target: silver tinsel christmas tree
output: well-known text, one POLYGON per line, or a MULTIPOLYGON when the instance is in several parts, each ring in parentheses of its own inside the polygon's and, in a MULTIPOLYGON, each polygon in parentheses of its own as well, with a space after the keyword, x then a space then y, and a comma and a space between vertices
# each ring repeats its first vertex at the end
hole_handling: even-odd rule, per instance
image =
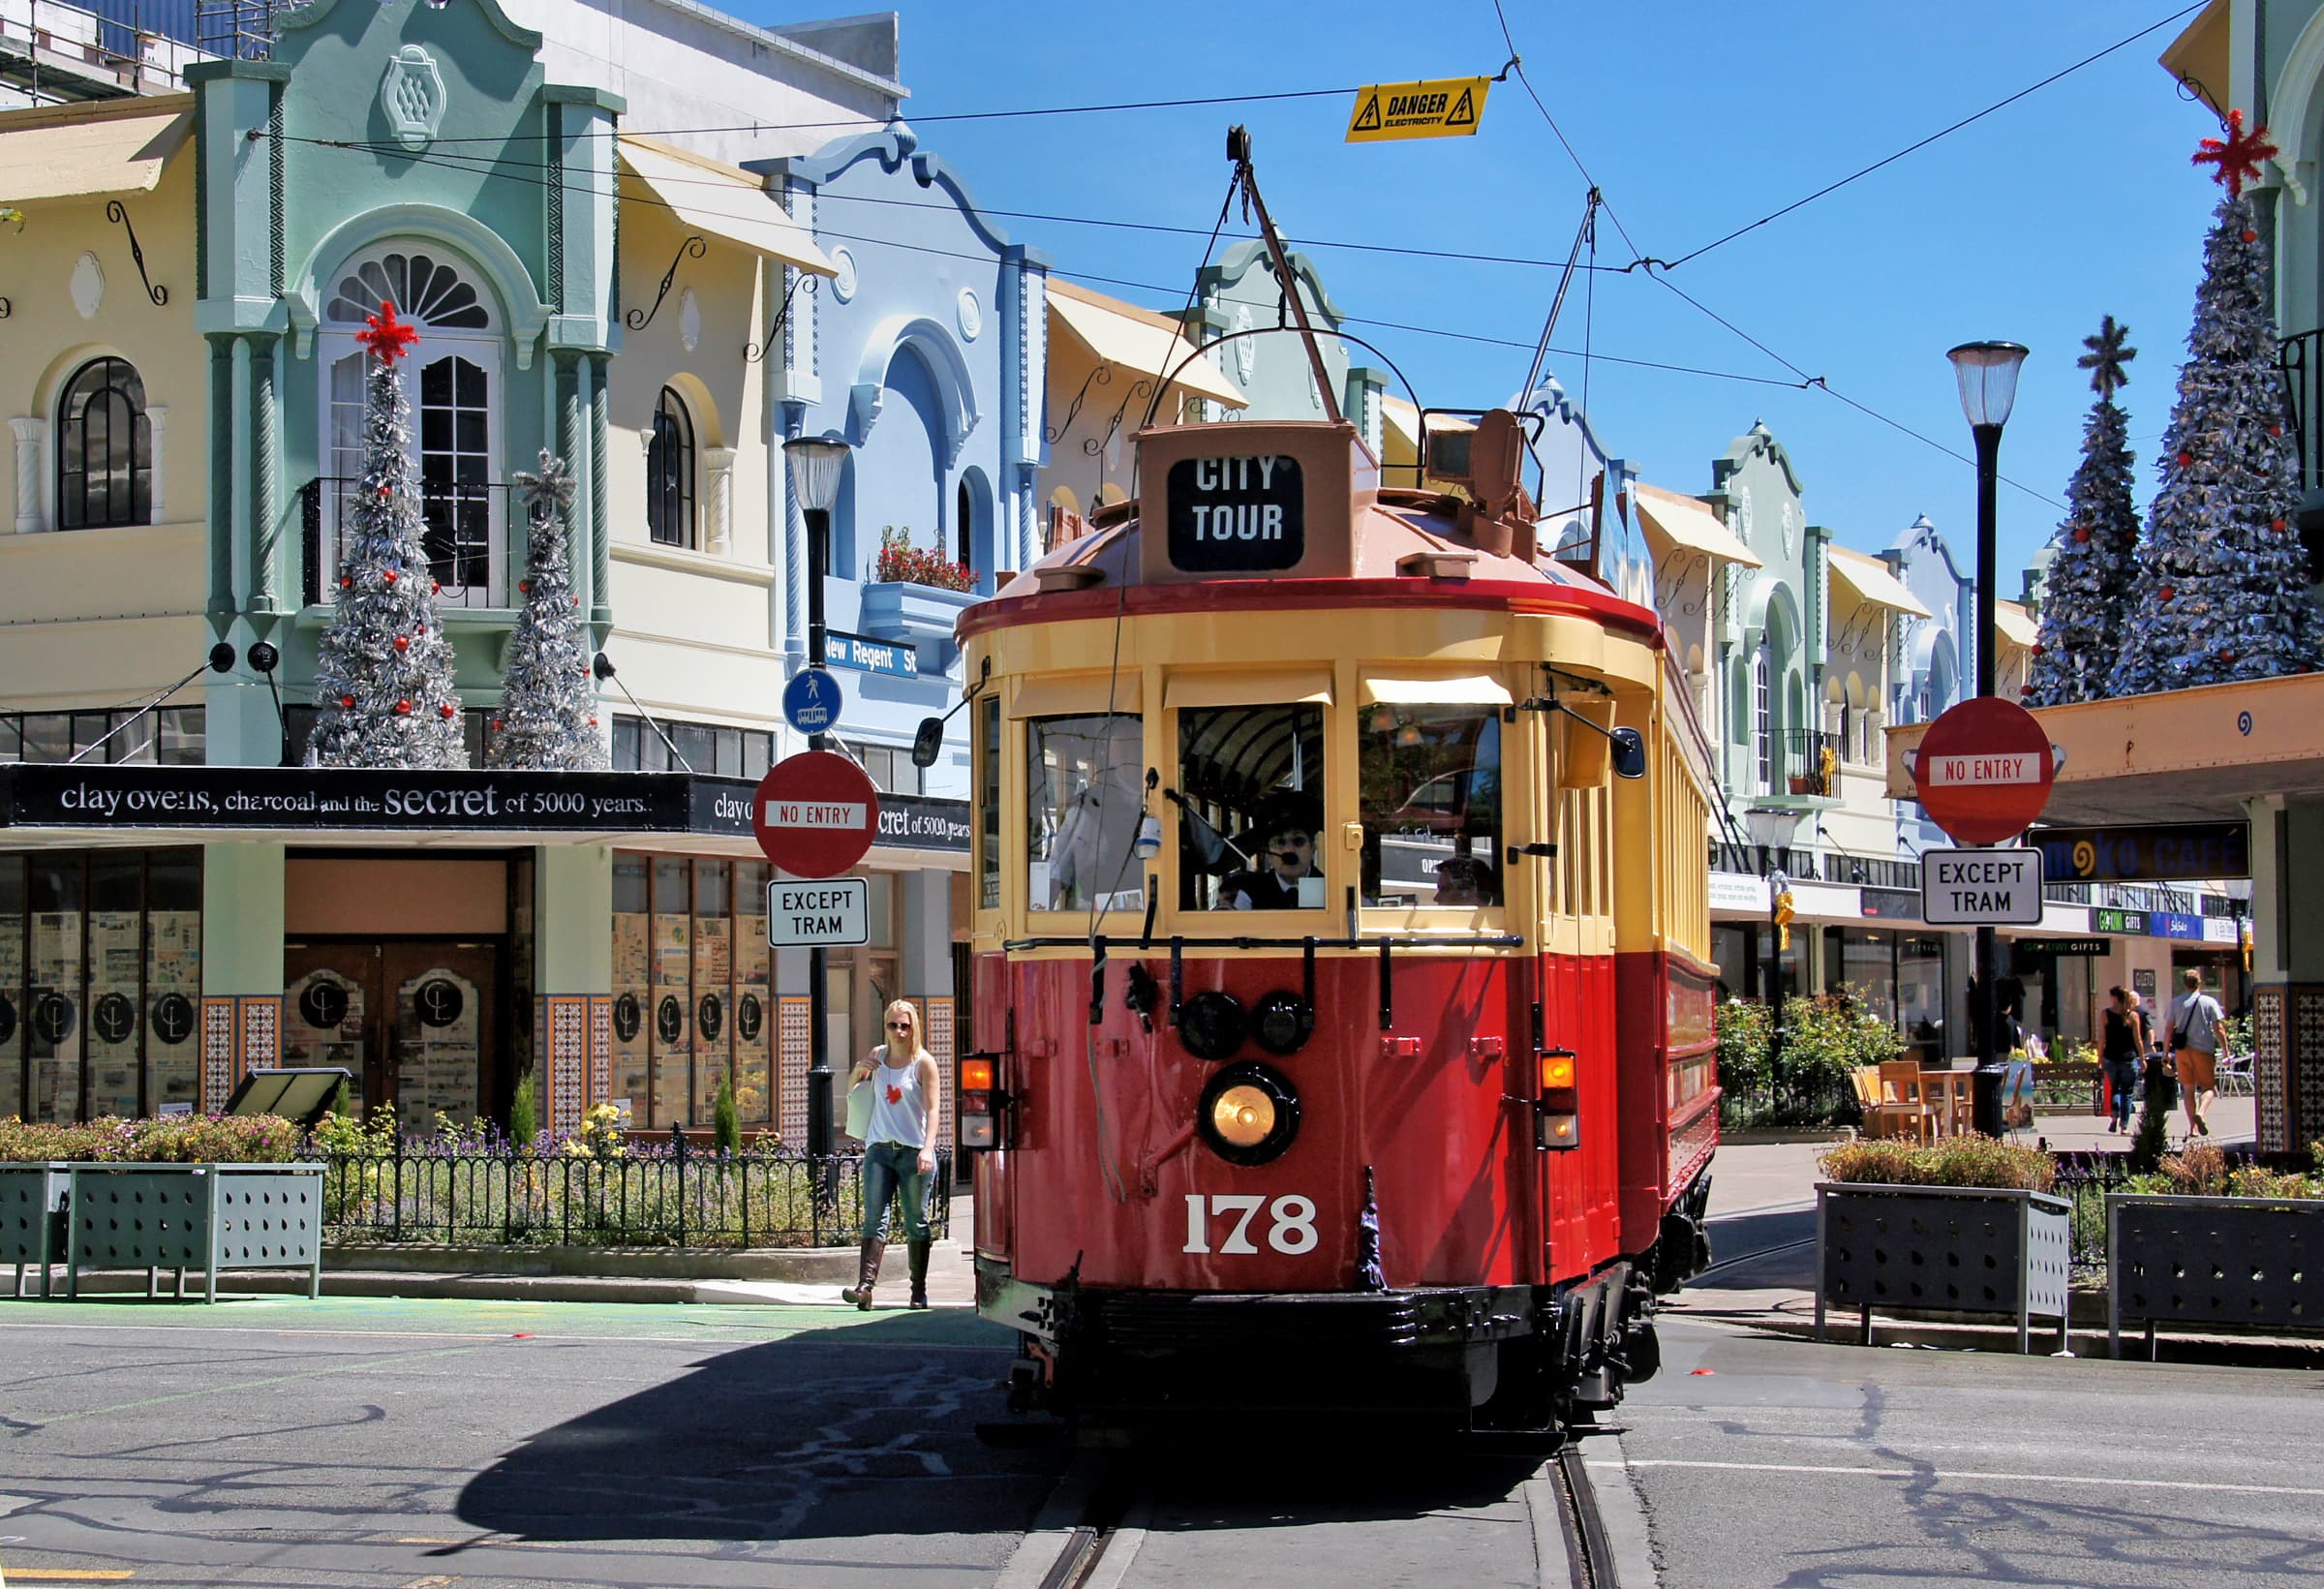
POLYGON ((2107 315, 2098 334, 2086 339, 2081 367, 2092 371, 2092 387, 2099 394, 2086 424, 2082 461, 2068 485, 2068 514, 2052 538, 2055 554, 2044 584, 2039 636, 2033 653, 2027 695, 2029 705, 2045 706, 2104 697, 2123 638, 2132 589, 2140 524, 2132 499, 2132 456, 2126 439, 2126 416, 2113 395, 2128 379, 2124 367, 2136 353, 2125 345, 2126 331, 2107 315))
POLYGON ((2162 486, 2150 510, 2148 538, 2139 553, 2139 597, 2109 682, 2110 694, 2131 694, 2312 671, 2324 662, 2324 627, 2310 599, 2308 557, 2295 522, 2299 494, 2297 455, 2287 419, 2266 282, 2266 257, 2251 205, 2241 197, 2241 186, 2275 150, 2261 133, 2244 134, 2240 112, 2229 112, 2227 140, 2206 139, 2197 161, 2217 164, 2229 192, 2216 211, 2177 397, 2157 463, 2162 486))
POLYGON ((566 461, 542 449, 538 473, 515 475, 520 497, 530 510, 531 530, 524 607, 510 642, 502 705, 496 715, 486 763, 497 770, 602 770, 608 762, 597 730, 590 655, 570 576, 566 515, 576 489, 566 461))
POLYGON ((435 609, 436 585, 422 543, 420 503, 410 456, 410 408, 394 366, 418 337, 410 325, 397 321, 393 305, 386 302, 356 339, 367 349, 364 472, 350 509, 353 535, 342 557, 335 614, 319 646, 317 718, 307 756, 312 764, 329 767, 414 769, 465 768, 468 764, 458 698, 453 688, 454 655, 435 609))

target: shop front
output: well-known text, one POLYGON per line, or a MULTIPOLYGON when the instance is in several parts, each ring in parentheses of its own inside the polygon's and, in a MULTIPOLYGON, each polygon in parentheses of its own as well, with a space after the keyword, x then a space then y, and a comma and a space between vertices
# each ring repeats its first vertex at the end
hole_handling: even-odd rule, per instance
MULTIPOLYGON (((358 1077, 366 1105, 393 1108, 409 1127, 504 1119, 520 1076, 536 1075, 544 1125, 571 1130, 589 1106, 611 1103, 636 1130, 707 1129, 720 1088, 731 1085, 745 1130, 803 1136, 810 1043, 806 952, 769 949, 764 899, 774 874, 750 837, 750 782, 675 773, 574 774, 24 765, 0 767, 0 1118, 69 1119, 217 1108, 248 1069, 337 1064, 358 1077)), ((855 873, 871 880, 870 943, 827 954, 827 1039, 835 1065, 868 1042, 885 1001, 905 996, 923 1004, 932 1047, 948 1061, 958 1030, 955 965, 968 838, 964 802, 894 795, 883 800, 879 840, 855 873)))

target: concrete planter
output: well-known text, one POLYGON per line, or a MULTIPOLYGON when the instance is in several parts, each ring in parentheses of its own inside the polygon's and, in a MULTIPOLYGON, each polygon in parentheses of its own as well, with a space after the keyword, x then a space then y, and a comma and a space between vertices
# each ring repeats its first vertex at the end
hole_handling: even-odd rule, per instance
POLYGON ((22 1297, 25 1267, 40 1267, 42 1296, 50 1295, 50 1267, 64 1258, 66 1248, 65 1207, 70 1185, 70 1166, 63 1163, 0 1163, 0 1264, 15 1265, 15 1296, 22 1297))
POLYGON ((2324 1201, 2109 1193, 2106 1198, 2110 1354, 2120 1358, 2123 1321, 2144 1320, 2149 1359, 2155 1358, 2157 1322, 2205 1328, 2299 1332, 2324 1329, 2324 1201))
POLYGON ((219 1270, 226 1268, 306 1268, 309 1297, 319 1296, 322 1212, 321 1164, 241 1165, 79 1164, 72 1166, 68 1295, 76 1294, 82 1268, 147 1269, 149 1294, 157 1293, 159 1270, 174 1269, 181 1299, 187 1268, 204 1272, 203 1299, 215 1301, 219 1270))
POLYGON ((2067 1314, 2070 1204, 2064 1198, 2032 1191, 1826 1182, 1818 1184, 1819 1274, 1816 1306, 1816 1338, 1823 1338, 1827 1304, 1858 1309, 1862 1343, 1871 1344, 1873 1308, 1968 1314, 1999 1314, 2016 1319, 2019 1352, 2029 1350, 2031 1318, 2057 1318, 2063 1341, 2067 1314))
POLYGON ((859 626, 865 634, 881 639, 913 643, 932 640, 950 640, 962 611, 981 599, 977 592, 955 592, 910 582, 872 582, 861 587, 859 626))

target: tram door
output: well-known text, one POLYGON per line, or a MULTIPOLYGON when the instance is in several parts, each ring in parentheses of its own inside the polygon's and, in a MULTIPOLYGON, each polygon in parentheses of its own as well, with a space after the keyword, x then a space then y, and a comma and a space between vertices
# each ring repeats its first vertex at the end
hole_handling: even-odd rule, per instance
POLYGON ((288 1066, 338 1066, 358 1077, 365 1109, 392 1106, 407 1131, 431 1130, 439 1113, 461 1124, 499 1109, 496 1002, 498 944, 389 939, 373 942, 287 942, 283 1062, 288 1066))

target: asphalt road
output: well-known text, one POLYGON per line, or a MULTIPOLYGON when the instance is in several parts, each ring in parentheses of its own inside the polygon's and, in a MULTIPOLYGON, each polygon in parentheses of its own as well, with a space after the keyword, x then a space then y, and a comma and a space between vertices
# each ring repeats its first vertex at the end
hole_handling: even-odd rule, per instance
POLYGON ((858 1314, 846 1309, 266 1299, 190 1309, 126 1301, 0 1305, 0 1567, 12 1585, 106 1579, 43 1577, 43 1571, 117 1574, 131 1585, 560 1585, 991 1584, 1054 1482, 1059 1453, 987 1451, 972 1426, 993 1414, 1008 1353, 997 1333, 960 1311, 858 1314))
POLYGON ((2324 1424, 2324 1376, 2302 1372, 1824 1345, 1753 1335, 1720 1324, 1670 1321, 1665 1328, 1665 1371, 1620 1409, 1625 1433, 1584 1443, 1599 1480, 1627 1478, 1642 1503, 1663 1584, 1672 1589, 1841 1588, 1978 1584, 2107 1586, 2313 1585, 2324 1580, 2324 1474, 2315 1457, 2324 1424))

